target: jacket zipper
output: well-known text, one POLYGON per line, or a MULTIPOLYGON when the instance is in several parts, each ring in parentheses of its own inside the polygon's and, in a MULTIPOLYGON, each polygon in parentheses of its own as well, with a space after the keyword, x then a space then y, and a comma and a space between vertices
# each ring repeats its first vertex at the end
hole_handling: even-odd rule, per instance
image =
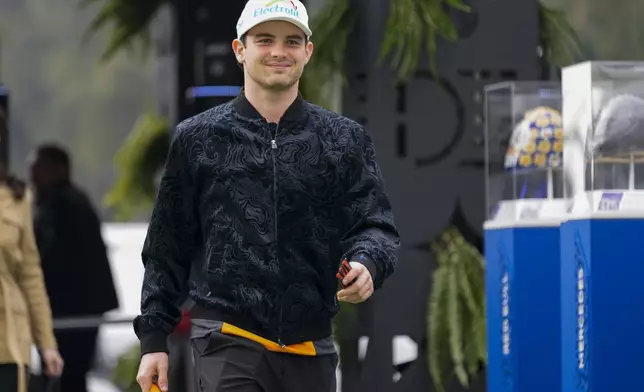
MULTIPOLYGON (((279 269, 279 259, 278 228, 278 224, 277 220, 278 216, 277 206, 277 175, 276 154, 277 144, 276 140, 279 127, 279 122, 275 127, 273 138, 271 141, 271 149, 273 161, 273 176, 274 188, 273 192, 274 196, 274 228, 275 234, 276 256, 276 260, 279 269)), ((283 349, 285 346, 281 340, 281 330, 283 311, 282 300, 280 297, 280 307, 278 325, 278 343, 283 349)))

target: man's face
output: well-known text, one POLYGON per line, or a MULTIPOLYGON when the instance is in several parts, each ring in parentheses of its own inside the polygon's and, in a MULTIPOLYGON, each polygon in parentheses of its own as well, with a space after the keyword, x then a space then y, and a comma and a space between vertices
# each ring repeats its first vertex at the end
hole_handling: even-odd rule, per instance
POLYGON ((30 159, 30 180, 35 187, 42 187, 47 185, 53 181, 53 174, 51 168, 48 167, 41 157, 31 155, 30 159))
POLYGON ((254 27, 247 33, 245 46, 240 40, 233 41, 233 48, 239 62, 243 64, 246 76, 265 89, 273 91, 284 91, 296 84, 301 77, 304 67, 308 62, 313 51, 313 44, 306 41, 304 33, 296 26, 290 23, 282 21, 270 21, 254 27))

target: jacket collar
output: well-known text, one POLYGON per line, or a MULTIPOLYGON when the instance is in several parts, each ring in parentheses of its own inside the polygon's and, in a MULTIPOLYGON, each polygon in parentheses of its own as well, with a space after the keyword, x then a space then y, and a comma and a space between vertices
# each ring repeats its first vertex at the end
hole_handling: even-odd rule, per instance
MULTIPOLYGON (((263 117, 250 102, 246 99, 243 88, 239 95, 234 100, 234 108, 241 116, 253 119, 264 119, 263 117)), ((306 117, 306 103, 301 94, 299 92, 298 95, 294 101, 289 107, 281 119, 283 121, 300 121, 306 117)))

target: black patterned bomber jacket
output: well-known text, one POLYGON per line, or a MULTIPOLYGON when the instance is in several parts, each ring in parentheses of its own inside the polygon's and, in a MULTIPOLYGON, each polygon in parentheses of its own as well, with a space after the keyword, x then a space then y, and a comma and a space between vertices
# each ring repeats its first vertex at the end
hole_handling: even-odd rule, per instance
POLYGON ((134 329, 141 342, 142 353, 167 351, 166 339, 180 320, 180 298, 185 290, 195 303, 192 317, 213 319, 230 323, 270 340, 286 345, 324 338, 331 335, 331 319, 338 311, 336 274, 342 259, 362 262, 371 273, 376 290, 395 271, 400 240, 371 138, 360 124, 314 105, 298 97, 278 123, 267 123, 243 95, 181 122, 174 133, 142 251, 142 258, 145 269, 141 301, 141 314, 134 320, 134 329))

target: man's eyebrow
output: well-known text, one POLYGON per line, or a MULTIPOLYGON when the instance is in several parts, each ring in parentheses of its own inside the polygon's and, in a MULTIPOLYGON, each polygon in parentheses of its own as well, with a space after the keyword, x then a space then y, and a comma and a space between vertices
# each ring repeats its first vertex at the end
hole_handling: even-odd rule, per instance
POLYGON ((255 38, 275 38, 275 36, 271 34, 265 33, 257 33, 259 34, 255 34, 255 38))
MULTIPOLYGON (((275 39, 276 37, 275 35, 267 33, 259 33, 254 35, 256 39, 268 38, 275 39)), ((293 40, 294 39, 299 41, 303 41, 306 39, 301 35, 293 34, 295 35, 290 35, 285 38, 293 40)))
POLYGON ((287 39, 295 39, 300 41, 304 41, 306 39, 300 35, 291 35, 287 36, 287 39))

